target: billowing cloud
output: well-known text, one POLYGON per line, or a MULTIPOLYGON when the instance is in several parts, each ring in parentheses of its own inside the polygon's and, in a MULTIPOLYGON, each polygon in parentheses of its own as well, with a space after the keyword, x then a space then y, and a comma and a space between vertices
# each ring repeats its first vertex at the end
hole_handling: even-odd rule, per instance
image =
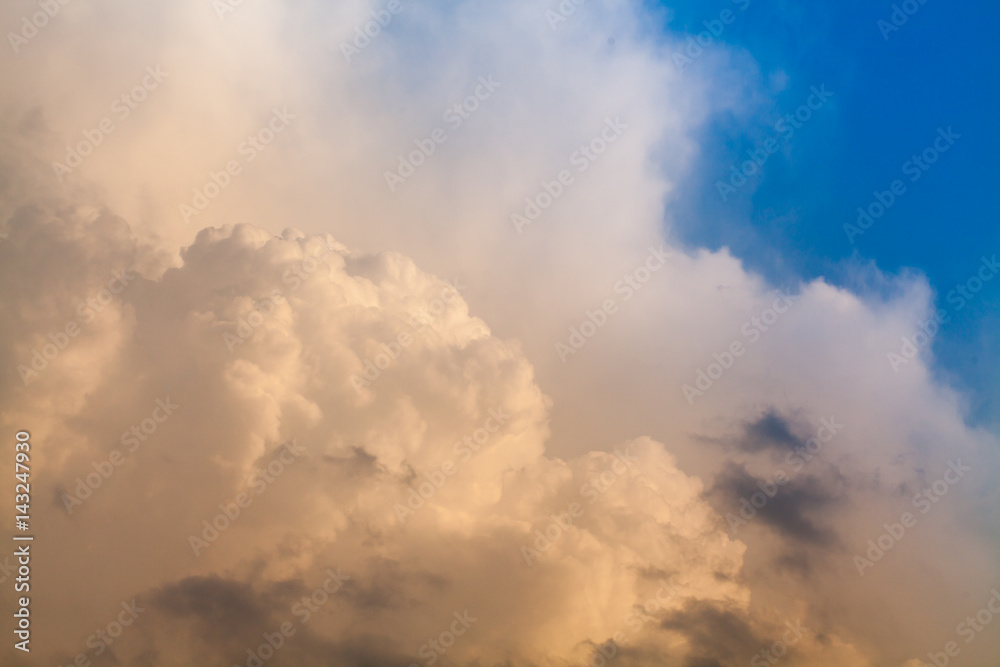
MULTIPOLYGON (((0 393, 6 432, 29 429, 33 439, 37 656, 65 665, 83 653, 96 664, 254 664, 327 665, 734 665, 773 658, 789 665, 899 665, 943 645, 955 623, 987 601, 1000 547, 985 537, 996 524, 996 438, 965 424, 963 397, 933 376, 925 352, 896 369, 886 358, 931 315, 926 282, 856 266, 860 294, 821 280, 778 287, 749 272, 727 251, 681 248, 663 209, 697 152, 700 128, 718 114, 750 115, 757 100, 755 64, 718 46, 680 73, 670 58, 684 38, 647 29, 670 18, 622 1, 584 3, 555 24, 538 3, 402 5, 386 19, 379 4, 244 3, 218 14, 209 2, 67 4, 0 69, 19 95, 4 102, 0 154, 0 393), (96 144, 69 174, 54 167, 87 142, 96 144), (362 46, 357 32, 380 17, 384 25, 362 46), (105 117, 115 129, 91 141, 105 117)), ((971 659, 996 655, 996 641, 984 635, 963 652, 971 659)), ((5 25, 20 25, 21 8, 0 9, 5 25)))
MULTIPOLYGON (((331 239, 306 238, 288 229, 281 238, 245 226, 204 231, 181 254, 181 264, 155 276, 135 275, 93 319, 116 333, 86 327, 26 382, 10 404, 18 419, 47 423, 33 438, 62 444, 38 455, 44 487, 52 489, 42 519, 51 542, 78 554, 67 564, 54 551, 41 556, 41 570, 66 581, 51 593, 41 592, 40 624, 64 628, 52 644, 63 661, 88 650, 86 636, 101 611, 134 598, 147 615, 112 650, 125 663, 163 650, 177 633, 189 638, 190 650, 231 661, 235 647, 288 622, 342 657, 367 651, 422 659, 444 647, 454 664, 475 660, 560 664, 585 658, 605 644, 680 656, 697 653, 714 631, 710 612, 693 628, 665 622, 692 604, 723 605, 724 617, 749 627, 749 589, 739 582, 744 545, 727 537, 720 516, 702 499, 703 483, 681 472, 663 445, 645 437, 566 461, 544 456, 548 404, 518 346, 492 337, 483 321, 470 317, 456 282, 433 278, 396 253, 365 255, 350 252, 331 239), (330 611, 307 617, 297 600, 322 587, 331 571, 346 576, 330 594, 330 611), (467 641, 424 644, 450 629, 452 615, 467 613, 476 620, 467 641), (120 573, 112 584, 84 596, 88 571, 103 567, 120 573), (70 614, 61 596, 87 601, 70 614), (81 355, 106 362, 79 368, 81 355)), ((24 267, 50 264, 52 272, 38 272, 37 294, 68 294, 63 303, 34 301, 34 292, 9 303, 29 331, 54 331, 77 314, 106 275, 131 274, 147 250, 129 241, 126 224, 100 213, 25 211, 32 224, 11 224, 4 242, 11 279, 24 267), (74 258, 94 277, 74 279, 55 270, 74 258)), ((44 338, 10 331, 5 347, 30 366, 31 351, 49 345, 44 338)))

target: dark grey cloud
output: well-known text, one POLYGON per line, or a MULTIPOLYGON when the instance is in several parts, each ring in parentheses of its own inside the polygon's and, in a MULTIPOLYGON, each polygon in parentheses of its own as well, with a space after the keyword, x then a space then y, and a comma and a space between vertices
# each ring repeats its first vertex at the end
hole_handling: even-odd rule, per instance
POLYGON ((723 667, 724 664, 713 658, 690 658, 685 660, 684 667, 723 667))
MULTIPOLYGON (((793 479, 785 484, 776 487, 775 495, 768 498, 766 504, 756 510, 756 515, 752 520, 758 520, 773 528, 782 536, 804 544, 818 546, 830 546, 836 542, 836 534, 815 517, 840 505, 840 495, 834 492, 817 476, 807 476, 793 479)), ((763 493, 761 484, 767 484, 771 480, 760 480, 749 473, 743 465, 729 463, 717 477, 707 495, 723 515, 730 513, 739 516, 742 499, 750 500, 754 495, 763 493)))
MULTIPOLYGON (((289 601, 300 596, 306 589, 301 581, 292 580, 271 584, 264 590, 255 590, 250 583, 213 576, 187 578, 160 588, 149 595, 150 608, 163 617, 187 625, 203 643, 204 659, 231 663, 241 656, 237 663, 242 665, 247 649, 260 646, 262 632, 271 632, 283 622, 294 621, 295 633, 267 663, 279 667, 289 666, 304 667, 335 665, 339 667, 407 667, 417 659, 401 648, 391 637, 362 633, 338 640, 329 640, 317 634, 309 624, 299 622, 288 615, 289 601)), ((352 607, 381 609, 393 606, 396 601, 390 588, 395 584, 406 585, 401 579, 361 587, 353 579, 345 581, 336 598, 346 596, 352 607)), ((147 652, 151 664, 158 664, 155 656, 147 652)))
POLYGON ((740 611, 707 601, 691 601, 681 610, 672 611, 664 617, 660 624, 662 628, 680 633, 687 639, 690 645, 689 655, 685 658, 684 667, 727 667, 745 663, 763 644, 740 611))
POLYGON ((176 618, 194 620, 203 638, 210 643, 267 629, 272 616, 268 607, 247 583, 224 579, 216 576, 202 577, 189 577, 163 587, 153 593, 150 597, 150 605, 160 612, 176 618))
POLYGON ((803 550, 783 554, 775 559, 775 564, 779 570, 785 573, 792 573, 804 578, 809 576, 813 569, 812 559, 809 553, 803 550))
POLYGON ((346 457, 337 457, 323 454, 322 460, 342 469, 343 473, 355 477, 368 477, 373 476, 381 471, 378 462, 377 457, 365 451, 363 447, 357 446, 351 448, 351 455, 346 457))
POLYGON ((339 595, 358 612, 369 612, 373 613, 387 610, 411 608, 418 605, 418 600, 425 596, 438 594, 448 586, 448 581, 440 576, 425 572, 408 570, 400 562, 384 559, 371 559, 366 564, 365 575, 345 581, 339 595))
POLYGON ((419 664, 423 661, 405 651, 390 636, 380 635, 362 634, 338 641, 331 641, 320 638, 308 628, 301 628, 301 636, 295 637, 279 657, 285 661, 274 664, 298 667, 407 667, 415 663, 419 664))
POLYGON ((736 440, 736 446, 743 451, 750 452, 758 452, 769 449, 782 450, 792 450, 803 446, 805 441, 794 434, 789 420, 779 414, 772 408, 756 420, 745 424, 742 435, 736 440))

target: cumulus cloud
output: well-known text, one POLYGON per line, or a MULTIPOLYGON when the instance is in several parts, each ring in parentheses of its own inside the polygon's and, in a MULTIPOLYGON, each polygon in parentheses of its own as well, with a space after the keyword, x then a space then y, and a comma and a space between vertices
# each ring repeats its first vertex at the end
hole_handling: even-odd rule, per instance
MULTIPOLYGON (((354 254, 330 239, 306 238, 289 229, 281 238, 244 226, 205 230, 181 253, 182 265, 136 279, 106 309, 117 334, 83 331, 11 401, 16 419, 47 423, 36 439, 61 443, 38 460, 51 500, 43 509, 51 542, 77 554, 68 564, 53 550, 40 567, 64 585, 38 595, 46 603, 39 622, 64 629, 48 639, 64 661, 85 648, 89 630, 102 611, 134 597, 152 610, 142 624, 113 648, 123 662, 154 654, 153 664, 203 654, 231 661, 235 649, 295 617, 295 601, 320 586, 330 568, 351 577, 326 612, 299 624, 310 641, 282 654, 285 661, 316 643, 350 664, 364 664, 363 654, 419 656, 427 639, 448 630, 450 615, 467 611, 478 620, 468 639, 447 652, 454 664, 477 660, 554 664, 586 658, 604 642, 681 657, 702 651, 718 613, 748 628, 761 622, 748 615, 749 589, 739 582, 744 546, 726 535, 720 518, 702 498, 703 483, 683 473, 663 445, 645 437, 565 462, 545 456, 548 399, 539 391, 519 345, 494 338, 456 294, 447 305, 439 296, 455 290, 396 253, 354 254), (86 497, 76 487, 125 441, 128 422, 140 422, 159 396, 177 406, 135 454, 86 497), (368 386, 359 388, 349 379, 437 301, 441 308, 368 386), (61 387, 78 400, 57 410, 32 400, 41 387, 53 398, 61 387), (104 567, 118 573, 101 591, 88 590, 86 572, 104 567), (715 605, 682 627, 666 620, 694 604, 715 605), (293 440, 304 450, 300 461, 279 455, 281 443, 293 440), (189 654, 165 648, 175 636, 189 637, 189 654), (108 342, 103 359, 88 347, 91 338, 108 342), (73 614, 61 611, 66 598, 80 605, 73 614), (92 360, 82 370, 74 354, 92 360), (244 492, 254 504, 235 505, 244 492), (66 493, 83 501, 67 506, 66 493)), ((2 249, 19 248, 16 263, 64 265, 75 255, 89 273, 69 282, 57 272, 37 274, 39 294, 84 294, 123 261, 128 271, 147 250, 130 241, 125 223, 72 212, 35 212, 31 225, 10 224, 2 249)), ((27 293, 9 306, 30 316, 30 330, 46 331, 74 316, 73 298, 43 308, 27 293)), ((8 331, 4 347, 23 357, 38 340, 8 331)))
MULTIPOLYGON (((188 630, 216 655, 264 630, 286 602, 332 566, 351 573, 351 583, 336 600, 341 612, 312 622, 314 636, 341 643, 360 633, 380 637, 393 627, 391 645, 402 654, 419 650, 424 635, 457 610, 483 616, 475 642, 456 647, 455 655, 503 660, 506 655, 539 662, 548 654, 567 656, 623 619, 642 592, 642 572, 654 567, 681 573, 677 599, 746 600, 746 592, 731 582, 739 568, 742 546, 724 536, 710 508, 699 497, 701 484, 681 473, 660 444, 645 440, 626 446, 621 458, 598 452, 570 464, 543 457, 547 405, 518 346, 492 338, 458 296, 420 330, 371 386, 358 390, 348 379, 391 340, 452 287, 424 273, 399 254, 361 255, 287 231, 282 239, 245 226, 204 232, 182 254, 183 264, 158 276, 138 278, 106 309, 118 335, 84 331, 29 384, 25 397, 60 386, 78 400, 45 418, 48 428, 34 437, 65 444, 40 456, 53 499, 45 508, 53 539, 79 554, 65 569, 67 594, 80 593, 87 570, 106 566, 122 575, 84 605, 92 613, 137 593, 160 613, 192 623, 188 630), (142 448, 79 506, 65 506, 63 495, 77 494, 73 480, 92 472, 89 461, 106 459, 128 421, 138 421, 160 395, 178 406, 142 448), (213 519, 247 488, 247 476, 274 457, 279 443, 294 438, 305 450, 301 461, 273 475, 256 501, 224 528, 213 519), (288 287, 288 271, 317 256, 322 267, 288 287), (240 322, 255 323, 230 353, 225 335, 239 335, 240 322), (110 340, 105 364, 89 346, 91 339, 110 340), (274 299, 266 316, 252 318, 267 295, 274 299), (91 362, 82 374, 72 355, 87 355, 91 362), (481 449, 478 430, 495 415, 481 449)), ((142 250, 127 242, 127 227, 70 213, 38 216, 31 225, 11 225, 2 248, 20 250, 8 276, 16 276, 17 262, 67 265, 75 254, 97 282, 121 262, 132 267, 142 250)), ((29 292, 9 305, 17 312, 45 311, 27 325, 43 332, 74 316, 71 298, 42 307, 29 292)), ((88 615, 54 613, 41 618, 61 627, 60 648, 70 652, 91 625, 88 615)), ((34 421, 54 406, 15 398, 17 418, 34 421)), ((26 357, 32 339, 9 331, 4 348, 26 357)), ((39 273, 39 294, 56 294, 63 275, 39 273)), ((87 277, 81 274, 64 293, 86 295, 87 277)), ((155 626, 125 643, 157 642, 155 626)))
MULTIPOLYGON (((8 431, 29 428, 36 443, 35 521, 38 531, 36 633, 46 658, 65 664, 84 652, 98 664, 237 664, 289 622, 293 630, 270 664, 455 664, 568 665, 612 659, 622 665, 736 665, 780 648, 786 665, 901 664, 957 620, 995 570, 997 546, 984 537, 995 523, 995 438, 965 425, 963 398, 933 377, 924 358, 894 372, 885 356, 929 314, 929 288, 919 277, 866 274, 880 289, 851 291, 824 282, 771 286, 725 251, 677 248, 662 206, 697 153, 698 130, 716 113, 746 114, 750 103, 725 83, 754 73, 754 65, 715 51, 681 74, 669 57, 680 38, 650 34, 647 22, 670 19, 625 2, 587 2, 554 29, 535 2, 405 4, 385 30, 347 62, 341 50, 376 5, 245 3, 220 18, 208 2, 69 4, 0 71, 19 96, 4 102, 0 156, 1 420, 8 431), (142 81, 147 64, 168 74, 61 183, 52 167, 142 81), (919 523, 862 577, 852 559, 909 510, 919 523), (448 136, 394 192, 384 177, 439 128, 448 136), (913 502, 959 459, 975 468, 924 514, 913 502), (482 76, 501 84, 456 126, 446 111, 474 94, 482 76), (99 637, 132 600, 143 610, 112 644, 99 637), (544 192, 555 200, 520 232, 511 221, 544 192), (277 109, 293 117, 261 148, 250 149, 277 109), (594 330, 564 363, 557 350, 588 322, 594 330), (744 527, 729 520, 759 491, 767 497, 744 527), (608 124, 626 125, 613 143, 601 137, 608 124), (181 206, 211 200, 186 221, 181 206), (604 147, 593 161, 580 148, 604 147)), ((968 654, 995 655, 996 643, 982 636, 968 654)), ((14 6, 0 10, 6 25, 21 21, 14 6)))

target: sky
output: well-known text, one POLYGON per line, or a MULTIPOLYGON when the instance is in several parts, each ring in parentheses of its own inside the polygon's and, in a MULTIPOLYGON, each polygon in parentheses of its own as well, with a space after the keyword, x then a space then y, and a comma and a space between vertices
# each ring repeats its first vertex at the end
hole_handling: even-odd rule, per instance
MULTIPOLYGON (((758 141, 727 114, 712 120, 703 137, 703 163, 675 209, 688 224, 677 227, 687 244, 729 248, 752 268, 777 281, 787 276, 825 277, 837 284, 852 285, 844 263, 874 261, 881 271, 915 270, 925 275, 937 294, 936 306, 954 311, 957 305, 946 301, 949 292, 969 278, 981 256, 991 256, 998 246, 998 207, 992 188, 1000 173, 996 160, 998 133, 990 111, 997 103, 998 47, 993 37, 999 25, 996 10, 990 2, 925 3, 902 25, 891 24, 893 3, 823 2, 784 6, 761 3, 748 6, 720 37, 736 56, 752 57, 766 95, 756 112, 763 128, 801 104, 813 84, 827 84, 836 101, 798 135, 783 143, 783 150, 744 188, 723 200, 714 183, 758 141), (900 175, 905 162, 931 145, 939 127, 952 128, 965 139, 917 180, 871 232, 851 238, 842 227, 857 220, 857 206, 867 206, 900 175)), ((998 292, 987 289, 943 330, 933 344, 939 377, 960 387, 971 397, 970 421, 996 425, 998 416, 996 373, 998 342, 995 316, 998 292)), ((677 7, 670 25, 692 35, 705 29, 701 22, 715 17, 696 2, 677 7)))
POLYGON ((366 1, 181 0, 173 3, 15 0, 0 7, 6 47, 0 66, 0 298, 0 466, 16 501, 0 511, 12 537, 32 537, 26 575, 13 548, 0 555, 3 615, 10 620, 2 665, 234 666, 788 667, 991 667, 1000 651, 1000 430, 996 165, 997 8, 987 2, 641 2, 636 0, 366 1), (30 465, 30 490, 14 490, 19 452, 30 465))

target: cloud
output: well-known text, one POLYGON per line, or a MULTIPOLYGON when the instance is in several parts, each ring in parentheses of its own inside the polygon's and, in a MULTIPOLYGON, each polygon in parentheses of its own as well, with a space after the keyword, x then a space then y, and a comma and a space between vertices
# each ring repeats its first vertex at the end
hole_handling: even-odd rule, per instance
MULTIPOLYGON (((742 663, 799 620, 811 629, 788 664, 897 664, 914 654, 912 647, 965 613, 960 594, 992 576, 998 547, 988 540, 996 438, 965 425, 963 397, 934 379, 924 358, 893 374, 885 355, 929 313, 929 288, 914 276, 878 276, 879 288, 857 294, 824 282, 770 286, 724 249, 679 251, 663 209, 697 156, 699 131, 718 114, 745 114, 748 102, 725 83, 752 79, 747 60, 707 57, 681 75, 669 59, 680 37, 649 33, 650 15, 631 2, 588 2, 553 31, 537 3, 407 5, 382 34, 347 64, 338 48, 370 17, 366 3, 244 4, 221 20, 207 2, 144 3, 70 4, 0 74, 20 94, 4 103, 0 152, 0 306, 0 420, 9 431, 29 427, 40 446, 36 517, 49 547, 37 556, 47 584, 37 593, 39 642, 65 663, 134 596, 152 597, 158 604, 107 651, 126 664, 192 664, 205 654, 233 662, 286 619, 301 629, 275 659, 298 664, 409 664, 465 610, 479 619, 439 660, 456 664, 578 664, 622 632, 621 664, 742 663), (871 576, 859 579, 849 559, 958 455, 984 474, 956 488, 871 576), (62 184, 51 168, 157 63, 170 75, 62 184), (781 468, 792 479, 761 512, 761 530, 730 536, 721 499, 736 502, 781 468), (395 193, 383 176, 439 126, 449 137, 395 193), (520 235, 509 220, 568 168, 575 182, 520 235), (554 348, 610 298, 618 310, 565 365, 554 348), (126 451, 133 427, 146 438, 70 515, 65 503, 115 450, 126 451), (305 625, 291 609, 338 567, 352 576, 305 625), (692 406, 680 390, 736 342, 746 349, 692 406), (502 85, 456 129, 443 115, 491 74, 502 85), (239 146, 266 127, 277 105, 296 117, 250 162, 239 146), (629 128, 582 172, 578 153, 616 116, 629 128), (677 251, 627 299, 617 286, 661 246, 677 251), (205 192, 232 159, 242 170, 187 224, 178 209, 205 192), (786 460, 831 417, 846 427, 810 459, 786 460), (773 325, 744 327, 773 306, 779 286, 796 301, 773 325), (306 451, 275 475, 266 471, 291 439, 306 451), (180 406, 150 434, 141 425, 166 398, 180 406), (229 627, 245 646, 210 630, 229 627), (210 544, 195 556, 192 535, 210 544)), ((5 25, 19 24, 18 8, 0 9, 5 25)))
MULTIPOLYGON (((204 230, 161 275, 139 276, 104 307, 115 334, 74 339, 12 403, 18 415, 48 425, 34 437, 73 444, 44 455, 55 496, 68 492, 123 440, 116 435, 148 413, 160 395, 179 406, 116 476, 70 516, 61 501, 46 508, 59 531, 49 538, 78 550, 59 596, 75 597, 84 573, 104 562, 120 573, 110 587, 87 603, 93 617, 138 593, 166 621, 125 637, 114 649, 118 656, 174 655, 168 641, 178 633, 197 637, 204 650, 224 657, 295 617, 295 598, 317 588, 330 567, 343 568, 351 577, 302 628, 319 655, 383 655, 387 662, 419 653, 427 640, 448 630, 448 617, 464 611, 482 619, 465 643, 456 643, 448 659, 576 660, 625 629, 628 655, 729 660, 778 621, 776 612, 750 612, 741 543, 726 536, 722 517, 705 502, 702 482, 685 474, 663 444, 642 437, 566 460, 544 455, 549 406, 517 344, 498 340, 457 295, 445 304, 453 285, 428 275, 399 253, 360 254, 330 239, 308 238, 288 229, 280 238, 247 226, 204 230), (404 329, 414 334, 367 387, 350 381, 404 329), (631 617, 667 583, 671 594, 654 610, 662 622, 630 630, 631 617), (85 386, 84 397, 42 420, 34 396, 72 395, 85 386), (74 360, 75 346, 95 344, 105 339, 107 364, 74 360), (281 443, 294 439, 304 449, 300 459, 280 459, 281 443), (158 530, 139 543, 130 538, 153 517, 158 530), (367 644, 358 637, 381 637, 387 627, 394 627, 394 641, 367 644), (317 266, 297 281, 288 279, 311 258, 317 266), (417 332, 413 314, 435 312, 417 332), (731 646, 719 643, 721 636, 745 637, 731 646), (205 540, 205 548, 191 550, 193 536, 205 540), (254 503, 236 508, 242 493, 254 503)), ((64 255, 89 268, 79 287, 57 271, 39 274, 39 294, 85 294, 118 264, 152 266, 149 249, 131 242, 123 222, 65 211, 36 211, 32 226, 11 224, 1 249, 21 247, 20 262, 66 266, 64 255)), ((761 518, 795 541, 823 547, 829 540, 806 514, 834 507, 832 497, 804 479, 773 499, 761 518)), ((74 315, 73 298, 40 309, 31 327, 43 333, 74 315)), ((712 491, 733 496, 755 490, 757 480, 741 468, 721 475, 712 491)), ((65 656, 93 622, 89 616, 62 617, 56 612, 40 619, 69 628, 65 656)), ((14 332, 6 340, 12 356, 27 356, 31 334, 14 332)), ((39 308, 28 296, 16 305, 27 313, 39 308)))
POLYGON ((754 653, 756 646, 761 643, 745 619, 744 615, 709 603, 691 603, 681 610, 675 612, 661 622, 663 628, 678 632, 689 638, 692 646, 692 654, 684 664, 692 666, 733 664, 741 662, 754 653))
POLYGON ((253 630, 265 624, 269 616, 267 607, 259 602, 248 585, 242 582, 227 581, 215 576, 203 577, 190 577, 165 586, 150 596, 150 604, 165 614, 176 617, 192 619, 194 628, 201 634, 202 641, 209 645, 238 644, 241 639, 248 640, 253 630))
POLYGON ((745 508, 740 504, 745 498, 761 521, 779 531, 783 537, 793 541, 815 546, 831 546, 837 543, 836 534, 812 517, 828 515, 844 500, 842 491, 827 488, 824 481, 813 475, 794 480, 785 485, 777 486, 771 480, 759 479, 748 473, 745 467, 730 463, 715 480, 709 494, 718 494, 735 512, 745 508), (766 498, 766 503, 757 510, 756 503, 760 497, 766 498), (770 495, 764 488, 772 489, 770 495))
MULTIPOLYGON (((51 539, 95 549, 66 569, 70 596, 77 576, 101 561, 121 572, 118 580, 91 602, 95 613, 115 599, 141 590, 159 613, 180 620, 218 654, 282 621, 294 616, 289 596, 272 593, 285 582, 288 591, 307 591, 328 567, 343 567, 352 577, 335 598, 340 613, 315 616, 309 634, 336 645, 395 627, 395 651, 413 653, 456 610, 485 616, 474 643, 454 647, 456 656, 516 656, 536 662, 553 649, 568 657, 580 643, 620 625, 656 567, 682 573, 683 598, 745 604, 746 592, 733 583, 743 547, 724 536, 711 509, 700 500, 701 483, 684 475, 661 445, 645 438, 623 446, 620 455, 595 452, 568 463, 543 457, 547 403, 516 345, 493 338, 457 296, 447 305, 439 297, 451 287, 395 253, 363 255, 289 231, 281 238, 244 226, 203 232, 181 255, 181 265, 141 279, 105 307, 118 328, 107 365, 79 367, 70 357, 88 338, 73 340, 28 387, 89 388, 77 404, 54 417, 37 437, 73 444, 44 455, 46 470, 63 494, 120 444, 115 432, 149 411, 155 396, 169 395, 178 407, 112 479, 69 516, 60 501, 46 508, 59 530, 51 539), (442 308, 369 386, 357 389, 349 379, 419 312, 430 312, 436 300, 442 308), (300 283, 283 284, 288 270, 321 255, 323 266, 300 283), (277 469, 279 443, 293 439, 304 448, 302 460, 277 469), (471 450, 492 413, 499 429, 479 451, 471 450), (129 537, 154 516, 158 529, 140 544, 129 537), (591 603, 607 587, 617 591, 594 617, 591 603), (543 594, 526 609, 529 591, 543 594), (205 541, 201 548, 190 549, 193 536, 205 541), (254 504, 235 505, 242 492, 254 504), (523 558, 527 544, 538 557, 523 558)), ((140 264, 141 248, 122 241, 120 254, 98 236, 122 233, 122 228, 66 213, 48 213, 27 226, 12 225, 2 248, 22 247, 22 261, 78 255, 96 281, 121 260, 140 264)), ((167 642, 145 625, 115 649, 122 656, 134 642, 137 655, 167 642)), ((75 312, 70 299, 46 309, 32 325, 43 331, 75 312)), ((89 617, 65 621, 66 652, 85 631, 89 617)), ((38 289, 52 295, 60 274, 43 274, 38 289)), ((31 415, 34 390, 15 403, 20 415, 31 415)), ((27 345, 15 335, 7 347, 26 355, 27 345)), ((83 295, 87 288, 73 285, 61 291, 83 295)))
POLYGON ((804 446, 804 441, 792 434, 788 422, 772 410, 764 414, 756 421, 747 425, 745 438, 738 444, 742 449, 754 452, 765 448, 786 449, 796 449, 804 446))

